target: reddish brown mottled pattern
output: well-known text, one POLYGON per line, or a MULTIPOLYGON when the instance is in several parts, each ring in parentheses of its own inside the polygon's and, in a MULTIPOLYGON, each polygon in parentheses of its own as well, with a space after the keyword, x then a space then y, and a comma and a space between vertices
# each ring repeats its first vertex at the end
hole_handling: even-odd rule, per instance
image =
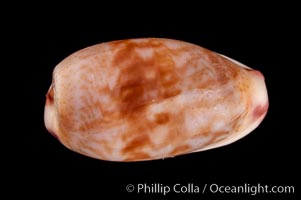
MULTIPOLYGON (((143 148, 147 148, 155 150, 162 148, 169 144, 176 144, 181 146, 175 148, 170 154, 175 155, 190 150, 188 145, 180 145, 190 133, 185 133, 184 129, 175 137, 172 136, 166 137, 166 141, 162 141, 161 146, 153 146, 148 138, 151 137, 150 128, 168 122, 168 126, 173 127, 180 127, 176 124, 184 120, 176 120, 181 118, 181 112, 186 112, 179 109, 178 116, 172 116, 170 113, 156 114, 155 124, 145 119, 143 114, 138 112, 144 112, 143 107, 154 101, 154 102, 175 96, 181 94, 181 89, 177 88, 177 84, 182 81, 184 77, 180 77, 180 69, 185 69, 185 66, 177 67, 170 55, 180 54, 187 49, 168 49, 161 41, 154 44, 152 40, 138 43, 127 41, 125 46, 115 53, 113 60, 113 67, 119 67, 121 71, 116 90, 115 98, 120 101, 120 118, 126 118, 129 123, 134 127, 141 123, 145 124, 137 132, 132 129, 125 133, 125 138, 130 138, 134 137, 134 139, 129 141, 125 140, 126 146, 122 151, 125 155, 130 155, 136 152, 141 152, 143 148), (150 48, 154 49, 154 55, 148 59, 142 58, 137 52, 144 48, 150 48), (147 75, 149 71, 155 71, 155 77, 148 79, 147 75), (149 97, 150 92, 156 91, 156 97, 149 97)), ((212 79, 205 82, 201 81, 203 76, 206 76, 206 71, 200 71, 190 77, 201 83, 200 85, 193 85, 189 86, 191 90, 196 87, 201 88, 206 88, 209 86, 213 86, 226 84, 228 80, 232 80, 237 74, 237 70, 232 63, 222 59, 209 51, 202 49, 204 52, 194 55, 194 59, 200 59, 205 53, 212 64, 212 71, 218 71, 217 81, 212 79), (221 62, 226 63, 227 67, 221 66, 221 62)), ((178 130, 171 129, 169 135, 173 135, 178 130)), ((208 130, 201 130, 201 134, 210 132, 208 130)), ((204 106, 204 102, 200 102, 200 107, 204 106)), ((193 59, 189 59, 189 63, 193 63, 193 59)), ((147 155, 144 151, 143 155, 147 155)), ((203 70, 207 70, 205 67, 203 70)))

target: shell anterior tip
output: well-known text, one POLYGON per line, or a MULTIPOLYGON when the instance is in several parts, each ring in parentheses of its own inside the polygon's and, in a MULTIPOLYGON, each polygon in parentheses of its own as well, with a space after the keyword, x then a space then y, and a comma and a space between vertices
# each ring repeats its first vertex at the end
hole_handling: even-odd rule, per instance
POLYGON ((254 110, 253 109, 253 114, 254 118, 259 118, 266 114, 268 109, 268 103, 267 103, 263 105, 260 105, 256 106, 254 110))

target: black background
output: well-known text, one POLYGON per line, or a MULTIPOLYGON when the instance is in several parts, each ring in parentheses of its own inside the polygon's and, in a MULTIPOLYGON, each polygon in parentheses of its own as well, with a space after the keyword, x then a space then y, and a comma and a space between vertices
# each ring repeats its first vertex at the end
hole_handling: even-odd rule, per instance
MULTIPOLYGON (((151 183, 159 183, 168 185, 193 183, 197 185, 216 183, 222 185, 262 184, 275 185, 295 185, 295 193, 298 193, 299 170, 301 166, 296 162, 301 159, 298 151, 300 145, 297 136, 299 132, 299 113, 298 78, 296 52, 293 48, 296 44, 294 26, 289 25, 282 17, 277 15, 262 17, 239 20, 243 11, 230 19, 225 19, 221 16, 218 21, 207 18, 195 15, 204 20, 197 20, 191 25, 186 24, 186 20, 178 21, 168 16, 163 20, 155 21, 149 20, 143 26, 134 18, 128 21, 113 22, 109 23, 104 19, 96 24, 87 23, 71 16, 65 20, 44 19, 41 23, 37 22, 31 23, 32 18, 28 19, 29 24, 28 28, 21 28, 13 33, 19 36, 17 40, 19 51, 24 51, 25 55, 22 59, 23 65, 18 65, 19 74, 27 81, 19 86, 27 88, 19 94, 22 98, 22 118, 20 125, 13 126, 13 130, 19 133, 17 143, 19 148, 10 159, 15 163, 11 186, 24 189, 23 195, 31 197, 43 195, 72 197, 83 196, 88 199, 94 198, 102 199, 105 194, 112 198, 120 194, 123 198, 136 199, 144 199, 147 194, 128 193, 125 189, 126 184, 151 183), (51 83, 53 69, 64 58, 74 52, 88 46, 103 42, 122 39, 141 37, 158 37, 178 39, 193 43, 228 56, 262 72, 265 77, 269 95, 270 105, 268 113, 261 125, 248 136, 228 146, 211 150, 168 159, 143 162, 123 163, 104 161, 89 158, 73 152, 64 147, 48 133, 44 126, 43 118, 45 95, 51 83), (157 27, 159 23, 165 25, 165 31, 157 27), (116 23, 115 30, 111 28, 110 23, 116 23)), ((185 194, 173 195, 178 199, 204 199, 229 197, 241 199, 277 199, 292 199, 296 194, 281 194, 259 195, 255 197, 248 195, 234 195, 208 194, 185 194)), ((165 198, 160 194, 156 194, 156 198, 161 199, 165 198)))

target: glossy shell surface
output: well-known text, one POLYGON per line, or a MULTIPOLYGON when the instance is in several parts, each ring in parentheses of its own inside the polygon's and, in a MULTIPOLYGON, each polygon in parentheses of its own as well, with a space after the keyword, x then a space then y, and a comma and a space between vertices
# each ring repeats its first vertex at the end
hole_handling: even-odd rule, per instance
POLYGON ((119 161, 133 161, 158 159, 210 149, 231 143, 241 138, 256 128, 263 119, 268 109, 268 99, 263 75, 258 71, 249 68, 231 59, 190 43, 169 39, 148 38, 144 39, 133 39, 109 42, 96 45, 83 49, 69 56, 56 66, 53 73, 53 81, 47 94, 45 109, 45 126, 59 141, 72 150, 87 156, 104 160, 119 161))

